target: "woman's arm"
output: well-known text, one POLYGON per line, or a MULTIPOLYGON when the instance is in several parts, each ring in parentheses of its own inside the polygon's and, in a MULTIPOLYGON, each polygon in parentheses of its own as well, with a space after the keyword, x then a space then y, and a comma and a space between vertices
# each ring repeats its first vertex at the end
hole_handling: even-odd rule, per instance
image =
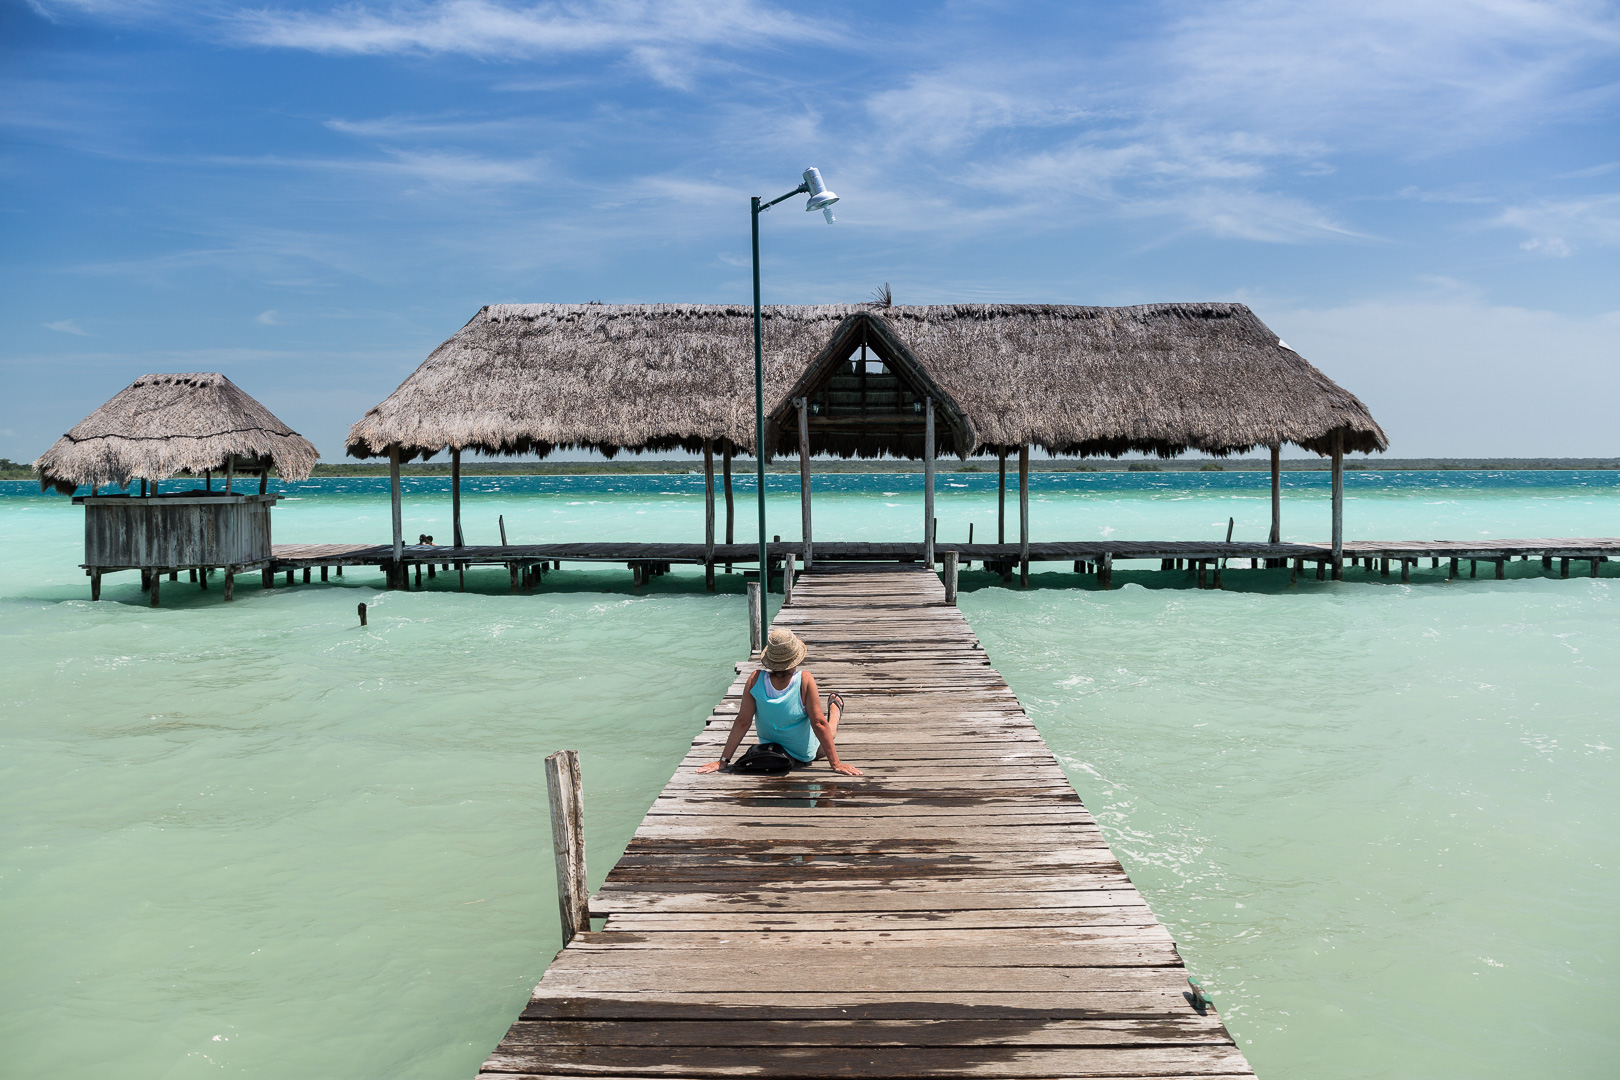
POLYGON ((829 764, 834 771, 851 776, 861 776, 860 769, 840 761, 834 742, 833 732, 821 704, 819 690, 812 673, 806 670, 803 675, 802 685, 805 696, 805 705, 813 731, 827 756, 829 764))
POLYGON ((728 764, 753 722, 755 711, 754 699, 751 691, 760 673, 756 670, 746 683, 737 718, 733 723, 732 727, 720 759, 703 765, 697 769, 698 774, 717 772, 723 765, 728 764))

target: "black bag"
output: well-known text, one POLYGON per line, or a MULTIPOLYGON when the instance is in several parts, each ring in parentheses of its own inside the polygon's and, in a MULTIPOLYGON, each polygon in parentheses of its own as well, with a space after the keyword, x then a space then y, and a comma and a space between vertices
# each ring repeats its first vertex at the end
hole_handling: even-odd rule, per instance
POLYGON ((752 746, 736 761, 728 768, 730 773, 753 775, 787 775, 795 765, 794 759, 777 743, 769 742, 752 746))

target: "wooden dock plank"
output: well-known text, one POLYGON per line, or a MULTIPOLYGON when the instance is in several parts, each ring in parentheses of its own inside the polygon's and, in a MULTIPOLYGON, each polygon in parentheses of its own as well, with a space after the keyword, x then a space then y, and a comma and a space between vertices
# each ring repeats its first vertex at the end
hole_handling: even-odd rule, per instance
POLYGON ((559 953, 481 1074, 487 1077, 1241 1077, 1253 1074, 1217 1015, 1192 1008, 1180 954, 1133 885, 1042 739, 932 573, 820 568, 798 580, 794 603, 775 620, 804 636, 820 686, 847 696, 839 749, 867 775, 843 777, 821 765, 780 778, 695 773, 719 752, 753 665, 744 663, 589 907, 603 929, 579 934, 559 953))

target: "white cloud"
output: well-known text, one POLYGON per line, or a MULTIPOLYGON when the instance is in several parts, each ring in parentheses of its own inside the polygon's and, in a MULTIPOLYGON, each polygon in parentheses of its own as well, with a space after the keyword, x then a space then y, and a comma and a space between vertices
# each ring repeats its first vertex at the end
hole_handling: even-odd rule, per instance
POLYGON ((72 318, 53 322, 48 322, 43 324, 46 328, 61 333, 86 337, 94 336, 87 331, 79 327, 72 318))
POLYGON ((1507 208, 1495 219, 1494 224, 1527 232, 1531 235, 1520 246, 1527 250, 1564 258, 1584 245, 1620 246, 1620 194, 1607 194, 1578 199, 1550 200, 1507 208))
POLYGON ((1303 308, 1261 303, 1254 305, 1267 324, 1316 366, 1362 399, 1389 435, 1393 456, 1593 456, 1613 453, 1611 404, 1603 394, 1571 393, 1573 387, 1609 385, 1619 373, 1620 310, 1587 316, 1493 304, 1440 287, 1432 297, 1375 299, 1331 308, 1303 308), (1557 378, 1526 378, 1526 372, 1556 372, 1557 378))
POLYGON ((274 309, 270 309, 262 312, 256 316, 254 321, 259 324, 269 326, 282 325, 283 321, 278 312, 274 309))
POLYGON ((356 5, 322 13, 281 9, 243 10, 234 15, 235 32, 243 40, 262 45, 340 54, 458 54, 496 60, 579 53, 624 53, 660 81, 679 86, 696 51, 787 41, 830 40, 830 33, 812 20, 749 0, 610 0, 588 5, 547 2, 520 4, 483 0, 431 0, 378 8, 356 5))

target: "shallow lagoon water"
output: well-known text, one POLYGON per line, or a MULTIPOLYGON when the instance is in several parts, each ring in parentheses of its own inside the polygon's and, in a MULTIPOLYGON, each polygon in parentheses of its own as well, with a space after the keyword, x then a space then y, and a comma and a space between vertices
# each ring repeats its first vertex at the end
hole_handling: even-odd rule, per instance
MULTIPOLYGON (((637 597, 623 567, 562 571, 533 596, 506 596, 504 571, 471 575, 472 592, 382 593, 375 571, 351 572, 343 586, 238 591, 236 604, 170 584, 162 610, 146 609, 132 574, 109 579, 105 603, 89 604, 79 561, 80 511, 13 483, 0 493, 0 601, 8 672, 0 708, 0 905, 7 961, 0 973, 0 1073, 153 1077, 467 1077, 499 1037, 558 945, 541 760, 565 745, 583 751, 593 878, 601 879, 724 685, 746 642, 739 576, 711 598, 692 573, 673 573, 637 597), (373 605, 366 631, 353 617, 359 599, 373 605)), ((1611 1021, 1620 865, 1615 719, 1619 577, 1544 579, 1535 564, 1514 564, 1512 580, 1444 582, 1426 569, 1407 588, 1372 576, 1283 588, 1277 574, 1229 571, 1224 593, 1169 586, 1170 576, 1122 571, 1107 594, 1053 572, 1022 593, 970 572, 961 605, 1196 972, 1203 975, 1262 1077, 1610 1076, 1620 1040, 1611 1021)), ((1620 535, 1620 491, 1614 473, 1349 474, 1351 538, 1620 535)), ((1219 536, 1263 537, 1269 511, 1263 474, 1036 474, 1035 538, 1219 536)), ((492 542, 500 514, 513 540, 689 538, 701 529, 701 477, 469 478, 465 512, 469 542, 492 542)), ((275 515, 278 541, 384 540, 386 483, 351 479, 294 486, 275 515)), ((818 477, 817 535, 896 539, 916 534, 920 477, 818 477)), ((994 529, 993 475, 941 476, 941 538, 994 529)), ((1315 540, 1327 533, 1325 476, 1285 476, 1284 535, 1315 540)), ((448 534, 445 481, 408 480, 406 530, 448 534)), ((772 532, 797 536, 796 488, 773 480, 772 532)), ((738 541, 752 541, 752 503, 739 502, 738 541)))

